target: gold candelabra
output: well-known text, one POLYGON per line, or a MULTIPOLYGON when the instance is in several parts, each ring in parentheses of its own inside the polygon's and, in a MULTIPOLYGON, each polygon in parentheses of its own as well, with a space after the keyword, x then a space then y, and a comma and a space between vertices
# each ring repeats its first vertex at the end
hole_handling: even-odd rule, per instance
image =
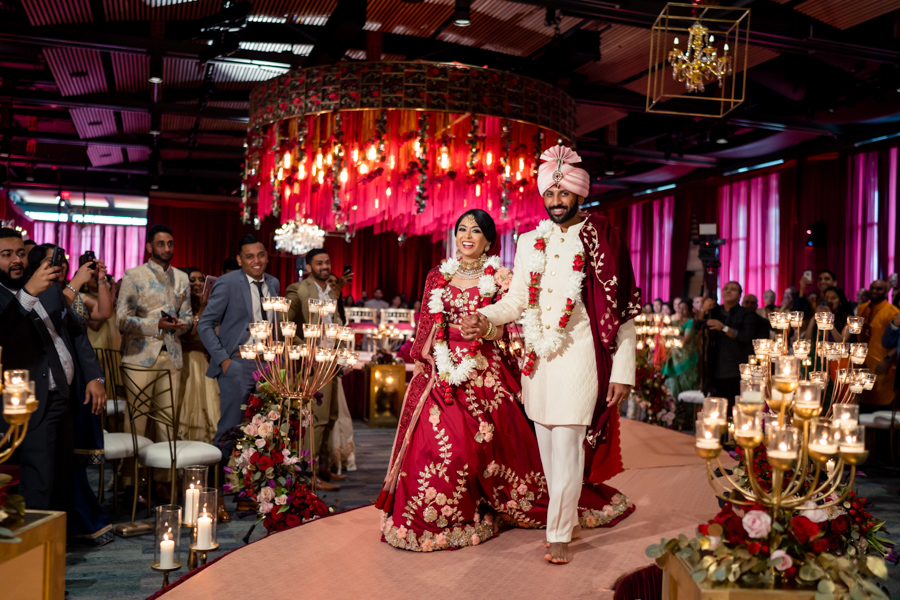
POLYGON ((673 79, 684 83, 688 92, 705 92, 705 84, 716 80, 721 84, 723 78, 732 72, 731 59, 728 55, 729 45, 725 42, 721 56, 713 45, 714 35, 709 34, 709 30, 698 21, 689 28, 689 37, 686 49, 682 51, 679 47, 679 39, 675 36, 674 47, 669 51, 668 60, 673 70, 673 79))
POLYGON ((275 320, 250 323, 251 338, 248 344, 240 346, 241 358, 255 361, 262 380, 282 399, 278 429, 285 432, 287 408, 299 410, 301 423, 297 432, 297 453, 301 452, 304 415, 309 419, 309 438, 310 462, 314 459, 314 443, 312 403, 316 393, 334 379, 341 367, 353 365, 358 361, 359 353, 353 350, 354 330, 329 321, 337 307, 335 300, 309 299, 308 305, 311 323, 303 323, 300 332, 296 323, 287 319, 290 302, 284 297, 264 297, 261 302, 263 311, 272 311, 275 320))
POLYGON ((10 426, 0 442, 0 463, 6 462, 21 444, 26 436, 28 428, 28 424, 31 414, 39 407, 34 392, 34 382, 29 380, 29 372, 25 370, 6 370, 3 376, 3 418, 10 426))
MULTIPOLYGON (((858 424, 857 394, 874 386, 875 375, 857 367, 865 360, 868 345, 826 341, 828 332, 834 329, 834 314, 816 313, 816 354, 810 360, 811 340, 798 340, 790 345, 791 330, 796 328, 799 336, 803 313, 772 313, 769 321, 782 338, 753 340, 754 354, 747 364, 741 365, 741 392, 732 411, 732 423, 727 422, 727 399, 707 397, 696 425, 696 451, 706 460, 709 483, 719 498, 738 505, 760 504, 774 509, 809 510, 828 507, 841 503, 853 486, 857 466, 866 460, 865 427, 858 424), (719 457, 722 449, 721 437, 726 427, 746 456, 746 486, 735 480, 724 468, 719 457), (754 452, 764 441, 766 448, 766 459, 772 470, 771 489, 766 489, 754 467, 754 452), (849 357, 849 368, 838 368, 836 381, 828 388, 830 363, 849 357), (850 467, 849 481, 840 497, 833 496, 842 483, 845 467, 850 467), (727 483, 721 483, 713 469, 714 460, 727 483)), ((848 324, 848 333, 861 333, 862 320, 854 317, 848 324)))

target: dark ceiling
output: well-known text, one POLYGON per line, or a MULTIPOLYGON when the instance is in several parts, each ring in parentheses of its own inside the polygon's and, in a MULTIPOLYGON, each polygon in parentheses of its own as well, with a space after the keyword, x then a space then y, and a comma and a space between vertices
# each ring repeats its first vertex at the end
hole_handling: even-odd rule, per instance
POLYGON ((247 2, 214 0, 0 0, 0 185, 146 194, 149 190, 235 196, 239 187, 250 87, 291 68, 367 59, 367 48, 381 48, 381 59, 450 61, 509 70, 549 81, 566 89, 578 104, 578 149, 598 181, 592 189, 592 200, 603 202, 672 182, 705 178, 780 157, 831 151, 878 137, 900 133, 900 0, 749 0, 722 3, 752 9, 746 102, 721 120, 645 113, 650 27, 665 3, 647 0, 520 0, 472 0, 470 27, 453 25, 454 0, 255 0, 247 2))

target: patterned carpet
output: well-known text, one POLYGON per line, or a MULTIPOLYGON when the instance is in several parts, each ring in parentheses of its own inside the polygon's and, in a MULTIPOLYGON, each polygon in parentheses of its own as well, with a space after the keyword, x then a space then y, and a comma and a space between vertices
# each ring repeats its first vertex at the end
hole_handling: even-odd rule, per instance
MULTIPOLYGON (((153 539, 149 537, 116 538, 114 542, 98 549, 71 545, 67 554, 66 586, 69 599, 143 599, 158 590, 162 582, 162 575, 152 571, 149 566, 153 556, 153 539)), ((371 504, 379 492, 393 439, 393 430, 368 428, 364 423, 356 422, 354 435, 357 448, 358 470, 349 474, 340 491, 324 497, 326 503, 340 510, 371 504)), ((884 460, 890 453, 885 440, 881 440, 864 469, 865 476, 858 478, 860 495, 868 498, 874 505, 873 514, 886 520, 890 538, 900 542, 900 474, 884 460)), ((244 545, 243 539, 255 521, 252 514, 240 519, 234 512, 231 524, 218 526, 220 550, 211 557, 244 545)), ((900 600, 900 567, 889 566, 890 580, 886 583, 891 599, 900 600)), ((124 507, 130 500, 123 497, 120 503, 120 513, 112 522, 128 522, 124 507)), ((265 533, 260 524, 252 533, 249 540, 254 541, 263 538, 265 533)), ((104 507, 111 515, 113 511, 111 499, 106 499, 104 507)), ((173 581, 186 572, 180 571, 173 574, 173 581)), ((93 483, 96 489, 97 480, 95 471, 93 483)), ((181 546, 186 547, 186 532, 181 546)), ((229 509, 233 511, 234 505, 229 503, 229 509)))
MULTIPOLYGON (((157 591, 162 583, 162 574, 150 570, 150 564, 153 558, 153 536, 126 538, 116 537, 114 542, 100 548, 72 545, 68 547, 66 566, 66 587, 69 599, 143 599, 157 591)), ((341 490, 323 495, 324 502, 338 510, 373 504, 382 484, 395 430, 373 429, 358 421, 355 425, 354 438, 357 449, 357 471, 348 474, 348 479, 341 483, 341 490)), ((231 523, 218 525, 219 551, 210 555, 210 559, 244 545, 243 539, 256 521, 253 514, 241 518, 234 511, 233 496, 225 499, 233 518, 231 523)), ((114 524, 130 521, 130 497, 120 496, 119 514, 112 518, 114 524)), ((253 531, 249 539, 254 541, 266 536, 260 523, 253 531)), ((107 514, 113 515, 112 498, 108 497, 103 500, 107 514)), ((91 474, 94 490, 99 480, 95 469, 91 474)), ((181 548, 187 547, 188 533, 184 530, 181 548)), ((183 570, 171 574, 172 582, 187 571, 183 570)), ((141 520, 147 515, 139 508, 137 520, 141 520)), ((107 497, 113 492, 110 484, 107 497)))

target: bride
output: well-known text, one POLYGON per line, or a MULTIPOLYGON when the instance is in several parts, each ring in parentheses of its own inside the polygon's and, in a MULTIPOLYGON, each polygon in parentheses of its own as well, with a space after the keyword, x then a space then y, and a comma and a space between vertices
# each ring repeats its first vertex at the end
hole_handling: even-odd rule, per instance
MULTIPOLYGON (((396 548, 425 552, 476 545, 497 535, 502 525, 530 528, 543 528, 547 511, 548 492, 535 435, 521 407, 520 373, 516 359, 504 350, 509 347, 506 331, 491 331, 484 340, 464 341, 458 326, 463 317, 503 297, 512 274, 500 266, 496 226, 488 213, 475 208, 464 213, 455 224, 457 260, 448 260, 428 273, 423 298, 423 310, 411 355, 417 364, 407 392, 385 482, 375 507, 382 509, 382 539, 396 548)), ((625 496, 609 486, 584 483, 578 508, 580 527, 612 526, 634 509, 625 496)))

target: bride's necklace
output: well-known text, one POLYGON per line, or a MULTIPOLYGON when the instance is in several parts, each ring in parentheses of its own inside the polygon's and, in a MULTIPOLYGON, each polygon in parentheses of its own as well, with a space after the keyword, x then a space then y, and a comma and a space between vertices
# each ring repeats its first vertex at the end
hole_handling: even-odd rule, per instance
POLYGON ((482 257, 473 261, 460 260, 459 265, 455 274, 457 278, 467 280, 478 279, 484 275, 486 258, 482 257))
MULTIPOLYGON (((447 342, 449 335, 449 319, 445 310, 444 295, 448 290, 450 281, 455 277, 473 279, 477 277, 461 277, 464 267, 457 259, 449 259, 443 263, 439 269, 440 273, 436 286, 432 289, 428 303, 429 312, 435 316, 436 327, 434 348, 435 362, 445 399, 448 403, 452 402, 453 393, 451 386, 457 386, 469 379, 476 368, 476 356, 482 342, 480 337, 471 342, 459 364, 454 363, 453 355, 447 342)), ((481 307, 487 306, 498 290, 494 275, 501 265, 499 257, 494 256, 487 259, 482 258, 475 262, 479 263, 478 282, 478 290, 481 297, 481 307)))

